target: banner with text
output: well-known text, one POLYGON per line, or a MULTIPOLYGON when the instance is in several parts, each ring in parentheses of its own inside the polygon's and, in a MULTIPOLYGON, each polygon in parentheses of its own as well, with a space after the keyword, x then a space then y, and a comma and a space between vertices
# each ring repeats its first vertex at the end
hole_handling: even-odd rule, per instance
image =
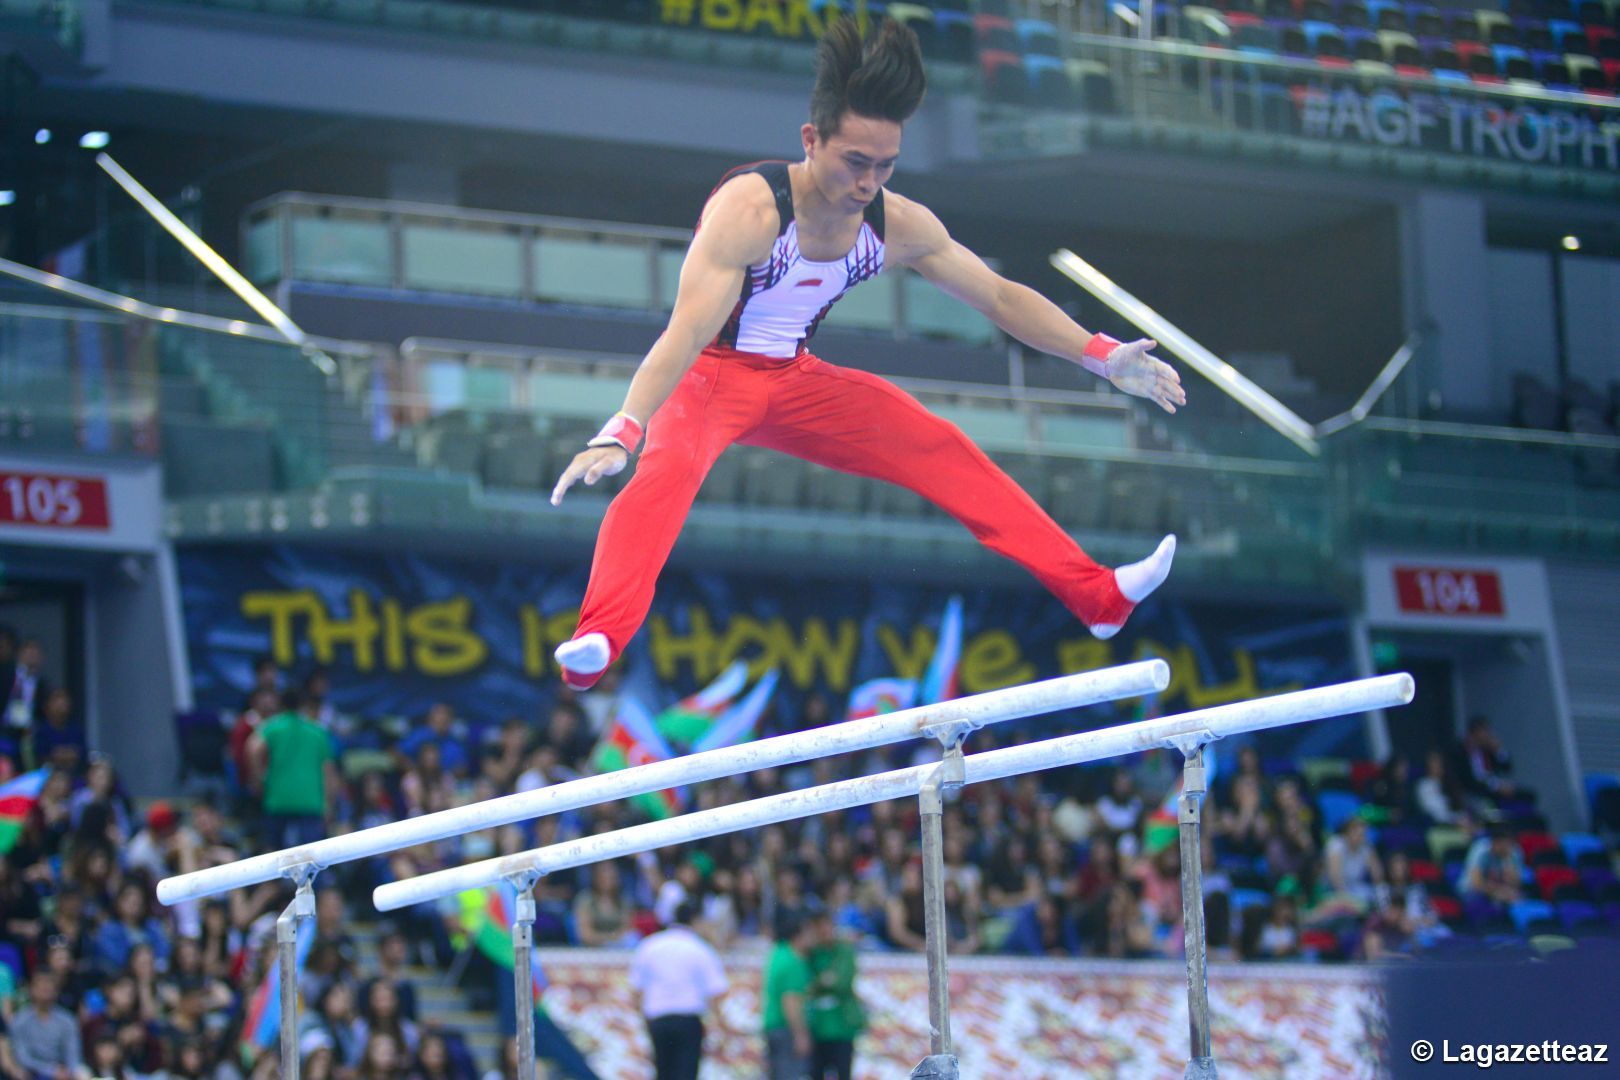
MULTIPOLYGON (((1174 583, 1143 605, 1117 638, 1100 642, 1042 589, 928 589, 860 581, 670 571, 663 574, 650 618, 625 655, 625 676, 657 709, 711 681, 738 657, 749 662, 753 679, 776 667, 781 672, 775 707, 790 724, 807 694, 824 694, 838 715, 852 687, 876 677, 922 678, 933 655, 939 626, 953 592, 965 597, 957 685, 961 695, 1156 656, 1172 663, 1172 684, 1148 706, 1161 714, 1353 678, 1347 619, 1339 606, 1190 604, 1176 599, 1174 583)), ((419 715, 432 701, 446 700, 471 721, 490 724, 511 716, 533 718, 557 689, 554 646, 573 635, 587 568, 305 547, 229 545, 184 547, 179 554, 187 638, 199 706, 239 707, 257 655, 268 655, 294 674, 318 664, 330 669, 334 706, 356 716, 419 715)), ((1315 753, 1359 743, 1360 722, 1351 719, 1298 729, 1315 753)))

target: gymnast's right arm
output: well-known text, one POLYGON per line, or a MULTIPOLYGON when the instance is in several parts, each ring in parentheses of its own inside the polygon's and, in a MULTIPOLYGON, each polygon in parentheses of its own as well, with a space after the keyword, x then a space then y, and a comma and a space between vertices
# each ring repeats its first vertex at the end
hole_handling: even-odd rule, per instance
POLYGON ((701 352, 723 328, 738 299, 748 267, 768 257, 778 224, 773 195, 762 179, 750 174, 724 184, 709 202, 682 266, 676 302, 666 330, 660 335, 633 377, 623 408, 567 467, 551 495, 552 505, 559 505, 567 490, 581 478, 588 485, 621 471, 639 442, 645 424, 670 395, 701 352))

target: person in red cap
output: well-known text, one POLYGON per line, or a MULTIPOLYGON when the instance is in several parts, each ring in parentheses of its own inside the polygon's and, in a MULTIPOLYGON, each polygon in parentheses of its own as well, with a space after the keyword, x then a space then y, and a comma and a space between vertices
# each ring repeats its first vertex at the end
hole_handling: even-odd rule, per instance
POLYGON ((890 19, 866 42, 851 19, 837 19, 820 41, 809 122, 801 127, 804 160, 762 162, 732 170, 710 196, 683 264, 673 315, 632 379, 623 407, 569 464, 551 494, 556 505, 575 482, 590 484, 624 470, 646 431, 646 447, 635 477, 613 502, 603 521, 575 636, 555 651, 567 685, 587 690, 625 647, 647 616, 656 582, 701 483, 720 454, 735 441, 776 450, 831 468, 907 487, 962 522, 986 547, 1021 564, 1098 637, 1110 637, 1169 573, 1176 537, 1168 535, 1146 560, 1116 569, 1101 566, 958 429, 883 378, 827 363, 807 351, 807 343, 839 297, 892 262, 910 267, 1032 348, 1071 360, 1126 393, 1146 398, 1171 413, 1187 401, 1177 373, 1149 353, 1153 340, 1124 343, 1083 329, 1046 298, 993 272, 922 205, 884 189, 898 159, 902 125, 921 104, 926 78, 915 33, 890 19))

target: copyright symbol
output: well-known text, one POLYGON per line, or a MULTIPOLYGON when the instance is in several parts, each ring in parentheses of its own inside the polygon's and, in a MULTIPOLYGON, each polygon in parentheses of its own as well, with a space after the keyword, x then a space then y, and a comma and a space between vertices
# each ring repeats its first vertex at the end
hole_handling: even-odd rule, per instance
POLYGON ((1429 1041, 1420 1039, 1413 1043, 1410 1049, 1411 1057, 1418 1062, 1425 1062, 1430 1060, 1434 1053, 1434 1047, 1429 1041))

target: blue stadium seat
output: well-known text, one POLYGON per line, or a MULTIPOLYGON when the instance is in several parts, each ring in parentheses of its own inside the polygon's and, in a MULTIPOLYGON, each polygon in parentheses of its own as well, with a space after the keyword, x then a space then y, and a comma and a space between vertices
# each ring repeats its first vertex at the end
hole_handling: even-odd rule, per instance
POLYGON ((1356 815, 1362 804, 1362 800, 1351 792, 1328 791, 1320 794, 1317 800, 1322 812, 1324 829, 1329 832, 1336 832, 1344 822, 1356 815))
POLYGON ((1595 856, 1605 862, 1594 862, 1593 866, 1606 865, 1607 853, 1603 841, 1595 835, 1584 833, 1564 833, 1559 837, 1560 845, 1570 865, 1580 867, 1584 856, 1595 856))
POLYGON ((1018 19, 1015 24, 1015 28, 1022 42, 1026 55, 1035 55, 1057 57, 1063 55, 1056 26, 1049 21, 1038 19, 1018 19))
POLYGON ((1509 909, 1509 916, 1518 932, 1522 934, 1530 933, 1533 927, 1539 929, 1544 928, 1549 923, 1562 926, 1558 922, 1557 913, 1552 904, 1537 900, 1521 900, 1512 904, 1509 909))
POLYGON ((1492 45, 1491 52, 1498 74, 1508 78, 1534 78, 1534 69, 1529 56, 1523 48, 1513 45, 1492 45))
POLYGON ((936 6, 934 13, 934 21, 940 54, 943 59, 959 62, 971 62, 975 49, 975 37, 973 16, 964 11, 950 10, 936 6))
POLYGON ((1573 930, 1583 927, 1602 925, 1604 921, 1596 905, 1581 901, 1567 900, 1559 902, 1556 906, 1556 910, 1566 929, 1573 930))
POLYGON ((1230 894, 1232 910, 1235 916, 1250 907, 1269 907, 1271 900, 1271 895, 1265 891, 1252 889, 1234 889, 1230 894))
POLYGON ((1302 24, 1309 54, 1317 56, 1349 57, 1345 36, 1335 24, 1310 21, 1302 24))
POLYGON ((1024 57, 1024 66, 1029 78, 1029 100, 1031 104, 1056 108, 1069 108, 1076 99, 1076 92, 1068 74, 1065 62, 1055 56, 1032 54, 1024 57))

